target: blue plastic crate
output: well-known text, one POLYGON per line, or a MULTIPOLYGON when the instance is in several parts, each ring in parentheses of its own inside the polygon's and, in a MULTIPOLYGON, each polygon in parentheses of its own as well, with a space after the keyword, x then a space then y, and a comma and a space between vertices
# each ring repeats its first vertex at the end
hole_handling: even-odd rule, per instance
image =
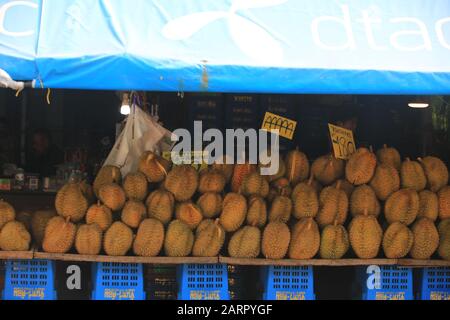
POLYGON ((436 267, 434 268, 424 268, 421 272, 422 277, 420 284, 420 290, 418 298, 422 300, 450 300, 450 268, 442 267, 436 267))
POLYGON ((264 284, 263 300, 315 300, 314 285, 313 268, 309 266, 271 266, 262 268, 262 276, 264 284))
POLYGON ((413 273, 411 268, 402 268, 394 266, 368 266, 363 272, 359 273, 363 278, 361 282, 363 295, 362 296, 363 300, 413 300, 413 273), (380 279, 378 284, 376 279, 380 279))
POLYGON ((226 264, 186 264, 178 266, 177 271, 178 282, 179 286, 178 295, 178 300, 229 300, 230 298, 228 288, 228 273, 226 264))
POLYGON ((142 264, 126 263, 94 263, 92 273, 94 288, 92 295, 92 300, 146 300, 146 295, 144 290, 143 271, 142 264))
POLYGON ((7 260, 5 266, 5 285, 3 293, 3 300, 56 300, 56 294, 54 282, 54 262, 46 260, 7 260))

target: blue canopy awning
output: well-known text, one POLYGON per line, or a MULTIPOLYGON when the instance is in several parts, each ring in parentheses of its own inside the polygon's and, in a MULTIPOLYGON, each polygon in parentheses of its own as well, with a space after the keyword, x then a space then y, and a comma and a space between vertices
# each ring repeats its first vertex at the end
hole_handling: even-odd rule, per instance
POLYGON ((450 94, 450 2, 446 0, 348 0, 344 1, 272 0, 152 0, 0 0, 0 68, 5 69, 13 78, 22 80, 41 79, 45 87, 57 88, 237 92, 369 94, 450 94))

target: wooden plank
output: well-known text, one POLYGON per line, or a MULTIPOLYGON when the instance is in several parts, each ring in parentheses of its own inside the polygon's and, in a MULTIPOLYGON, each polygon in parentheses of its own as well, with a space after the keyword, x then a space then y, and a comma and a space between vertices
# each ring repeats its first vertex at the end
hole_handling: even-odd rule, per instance
POLYGON ((305 260, 283 259, 279 260, 263 259, 249 259, 235 258, 225 257, 219 256, 219 262, 222 263, 238 265, 253 265, 268 266, 272 265, 279 266, 346 266, 380 265, 393 265, 397 264, 397 259, 339 259, 335 260, 329 259, 315 259, 305 260))
POLYGON ((450 261, 442 260, 426 260, 406 259, 400 259, 398 260, 398 264, 399 266, 418 267, 450 267, 450 261))
POLYGON ((63 261, 86 262, 105 262, 128 263, 157 264, 218 264, 218 257, 149 257, 127 256, 117 256, 95 255, 64 254, 60 254, 40 252, 34 252, 34 259, 42 259, 63 261))
POLYGON ((0 260, 29 260, 33 259, 33 251, 0 251, 0 260))

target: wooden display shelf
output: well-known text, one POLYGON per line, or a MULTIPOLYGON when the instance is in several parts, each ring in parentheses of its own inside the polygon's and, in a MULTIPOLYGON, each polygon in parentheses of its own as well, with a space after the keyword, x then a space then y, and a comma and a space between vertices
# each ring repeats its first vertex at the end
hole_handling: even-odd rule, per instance
POLYGON ((0 260, 29 260, 33 259, 33 255, 34 255, 33 251, 0 251, 0 260))
POLYGON ((405 259, 400 259, 398 260, 398 264, 399 266, 418 267, 450 267, 450 261, 444 260, 425 260, 405 259))
POLYGON ((219 261, 220 263, 236 265, 270 266, 272 265, 277 266, 337 266, 335 267, 344 266, 353 266, 376 265, 396 265, 398 261, 397 259, 327 259, 310 259, 306 260, 284 259, 277 260, 269 259, 257 259, 237 258, 233 258, 220 256, 219 261))
POLYGON ((34 259, 41 259, 62 261, 85 262, 105 262, 128 263, 157 264, 218 264, 218 257, 166 257, 162 256, 154 257, 122 256, 93 255, 67 254, 62 254, 39 252, 34 252, 34 259))

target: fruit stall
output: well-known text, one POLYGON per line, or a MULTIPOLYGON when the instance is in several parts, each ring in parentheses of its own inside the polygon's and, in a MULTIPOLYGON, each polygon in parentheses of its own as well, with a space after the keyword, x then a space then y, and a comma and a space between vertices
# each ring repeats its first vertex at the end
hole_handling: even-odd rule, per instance
MULTIPOLYGON (((0 247, 2 299, 185 300, 314 300, 337 299, 394 300, 450 300, 450 188, 449 184, 450 146, 450 68, 448 54, 450 8, 443 0, 432 4, 417 0, 411 9, 380 0, 380 7, 363 9, 350 0, 347 6, 325 0, 321 5, 300 1, 234 1, 231 10, 227 1, 220 1, 209 9, 191 0, 180 6, 166 3, 169 16, 153 3, 135 0, 138 11, 120 2, 105 6, 104 1, 77 3, 19 2, 0 0, 0 7, 7 17, 29 17, 30 25, 14 26, 14 19, 8 20, 9 32, 0 36, 7 43, 0 61, 2 86, 18 91, 0 91, 0 117, 3 121, 0 178, 0 247), (242 164, 223 156, 214 163, 179 164, 175 161, 173 136, 181 129, 192 135, 198 148, 188 154, 189 160, 207 149, 203 130, 216 129, 222 136, 230 129, 277 131, 279 155, 277 172, 263 174, 271 163, 244 157, 242 164), (425 37, 424 45, 433 48, 429 56, 401 37, 406 25, 395 31, 392 15, 414 14, 438 34, 425 37), (373 34, 367 42, 361 40, 378 20, 392 23, 381 32, 389 39, 389 60, 382 54, 366 62, 361 56, 373 55, 373 34), (307 48, 285 30, 312 30, 307 48), (270 33, 255 22, 267 20, 278 25, 270 33), (357 17, 363 17, 366 33, 355 27, 357 17), (43 143, 52 155, 38 153, 43 143), (10 30, 34 30, 19 36, 10 30), (225 39, 209 44, 222 32, 225 39), (144 23, 150 19, 156 24, 150 29, 144 23), (19 53, 9 49, 13 45, 24 49, 19 53), (111 15, 116 18, 111 25, 105 22, 111 15), (149 35, 156 47, 147 46, 149 35), (286 39, 274 35, 287 32, 286 39), (49 131, 57 137, 52 142, 49 131)), ((247 135, 249 143, 243 150, 250 153, 252 141, 247 135)))

